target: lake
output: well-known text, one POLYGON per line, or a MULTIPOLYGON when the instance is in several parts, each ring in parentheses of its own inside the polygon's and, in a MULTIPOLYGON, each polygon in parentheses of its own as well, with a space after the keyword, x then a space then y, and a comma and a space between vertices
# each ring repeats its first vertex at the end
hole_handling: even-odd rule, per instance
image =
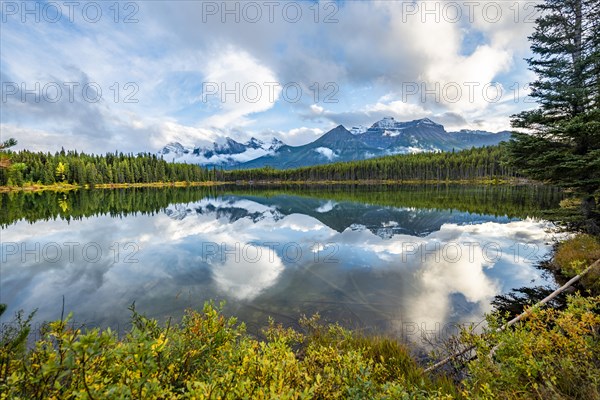
POLYGON ((169 317, 180 318, 186 308, 200 309, 206 300, 225 301, 224 312, 246 322, 249 332, 259 334, 270 318, 289 326, 295 326, 301 315, 319 313, 325 321, 338 322, 350 328, 417 341, 423 332, 435 336, 454 332, 458 324, 479 323, 490 309, 493 297, 519 287, 556 284, 535 265, 548 256, 554 240, 553 225, 544 219, 545 213, 557 208, 563 194, 556 189, 540 186, 415 185, 411 186, 316 187, 239 187, 91 190, 62 193, 1 193, 1 233, 0 302, 9 304, 2 322, 9 321, 16 310, 37 310, 35 324, 60 318, 64 301, 64 313, 73 312, 75 324, 90 327, 109 327, 121 333, 128 328, 131 303, 141 312, 164 321, 169 317))

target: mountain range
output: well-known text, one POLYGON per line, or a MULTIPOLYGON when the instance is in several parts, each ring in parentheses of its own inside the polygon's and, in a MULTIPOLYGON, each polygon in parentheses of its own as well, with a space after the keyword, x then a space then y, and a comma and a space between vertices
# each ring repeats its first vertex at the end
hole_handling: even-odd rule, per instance
POLYGON ((258 168, 268 166, 282 169, 324 164, 333 162, 358 160, 388 155, 459 150, 474 147, 494 145, 510 139, 511 133, 507 131, 493 133, 485 131, 463 130, 456 132, 447 132, 443 126, 427 118, 404 122, 400 122, 391 117, 386 117, 369 127, 353 127, 349 130, 340 125, 326 133, 314 141, 301 146, 290 146, 275 138, 268 142, 253 138, 243 144, 228 137, 224 143, 213 143, 212 146, 187 148, 176 142, 170 143, 157 153, 166 160, 193 163, 208 166, 220 166, 227 169, 258 168))
POLYGON ((311 217, 332 229, 340 233, 346 230, 367 230, 386 240, 397 234, 401 234, 422 237, 440 229, 442 225, 451 223, 460 225, 496 221, 508 222, 510 218, 450 210, 424 209, 390 207, 352 202, 327 200, 286 195, 278 195, 266 197, 247 195, 224 195, 216 198, 205 199, 195 203, 169 205, 164 212, 172 219, 182 220, 193 215, 213 215, 217 219, 226 219, 230 224, 243 218, 256 223, 262 220, 278 221, 290 215, 303 215, 311 217))

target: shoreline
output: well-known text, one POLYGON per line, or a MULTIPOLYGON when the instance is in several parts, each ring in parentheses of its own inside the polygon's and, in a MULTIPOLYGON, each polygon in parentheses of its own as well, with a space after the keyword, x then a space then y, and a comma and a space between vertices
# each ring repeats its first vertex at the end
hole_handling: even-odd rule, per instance
POLYGON ((20 186, 0 186, 0 193, 23 192, 39 192, 48 191, 65 192, 77 190, 138 188, 196 187, 211 187, 232 185, 237 186, 283 186, 287 185, 296 186, 345 185, 371 186, 376 185, 416 185, 420 184, 429 185, 447 185, 451 184, 462 185, 543 185, 543 183, 537 182, 522 178, 501 178, 497 179, 446 180, 328 180, 306 181, 264 180, 227 181, 171 182, 127 183, 98 184, 93 186, 88 185, 62 184, 53 184, 49 185, 35 184, 20 186))
POLYGON ((98 184, 93 186, 87 185, 61 184, 55 184, 49 185, 39 184, 19 186, 0 186, 0 193, 21 192, 39 192, 48 191, 65 192, 77 190, 110 189, 137 188, 141 188, 152 187, 156 188, 179 187, 183 187, 220 186, 227 183, 225 182, 220 182, 209 181, 205 182, 163 182, 141 183, 124 183, 98 184))

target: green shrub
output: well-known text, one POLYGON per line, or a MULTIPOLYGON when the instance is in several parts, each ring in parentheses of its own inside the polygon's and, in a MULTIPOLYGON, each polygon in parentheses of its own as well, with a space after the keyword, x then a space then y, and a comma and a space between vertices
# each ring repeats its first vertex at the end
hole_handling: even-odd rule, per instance
POLYGON ((476 398, 515 399, 600 399, 600 361, 598 357, 600 353, 600 297, 585 298, 578 296, 569 296, 567 309, 560 311, 553 309, 538 309, 524 322, 518 324, 513 328, 498 332, 494 330, 500 325, 495 318, 489 318, 489 329, 483 336, 471 336, 477 347, 477 358, 468 364, 468 368, 470 375, 465 382, 465 396, 476 398))
POLYGON ((273 324, 266 331, 268 340, 261 342, 247 335, 243 324, 237 324, 235 318, 226 318, 211 304, 207 304, 202 312, 188 311, 179 325, 160 326, 155 320, 145 318, 133 310, 132 328, 122 340, 109 329, 84 332, 69 327, 69 318, 48 324, 41 338, 28 353, 11 356, 6 380, 0 383, 0 398, 70 398, 93 399, 116 398, 171 399, 180 398, 265 399, 269 398, 292 399, 315 398, 333 399, 400 398, 452 398, 445 388, 439 388, 425 377, 403 347, 389 340, 358 338, 336 325, 320 325, 317 318, 305 319, 308 333, 302 333, 273 324))
POLYGON ((320 323, 318 316, 302 319, 303 332, 271 323, 265 331, 266 340, 259 341, 247 334, 244 325, 222 315, 220 308, 208 303, 201 312, 188 310, 180 323, 162 325, 139 314, 132 308, 132 327, 121 340, 111 329, 83 331, 70 327, 70 318, 49 323, 42 330, 42 336, 29 351, 23 347, 31 318, 24 319, 21 312, 14 328, 2 337, 2 368, 0 378, 0 399, 110 399, 115 398, 166 399, 381 399, 524 398, 561 398, 600 399, 600 373, 600 299, 570 296, 565 310, 536 310, 531 317, 513 329, 496 332, 497 320, 490 315, 488 332, 483 336, 464 334, 464 344, 476 343, 478 358, 468 363, 468 373, 462 383, 455 383, 445 377, 436 378, 426 375, 402 345, 388 338, 359 336, 336 325, 320 323), (491 357, 494 344, 499 344, 491 357))
MULTIPOLYGON (((572 238, 564 241, 559 244, 554 258, 555 262, 564 276, 571 277, 580 273, 591 264, 600 258, 600 242, 596 237, 586 234, 580 234, 572 238)), ((595 295, 600 293, 600 267, 596 267, 588 272, 582 279, 582 283, 586 289, 588 289, 595 295)))

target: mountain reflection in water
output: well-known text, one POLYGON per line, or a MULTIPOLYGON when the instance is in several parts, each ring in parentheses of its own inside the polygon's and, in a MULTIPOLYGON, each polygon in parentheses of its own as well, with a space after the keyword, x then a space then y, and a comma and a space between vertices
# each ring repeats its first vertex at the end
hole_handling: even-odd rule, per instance
POLYGON ((135 301, 137 310, 162 320, 170 316, 179 318, 187 307, 199 309, 209 299, 226 301, 225 313, 234 314, 247 323, 250 332, 258 333, 270 316, 286 325, 294 325, 302 314, 320 313, 325 321, 337 321, 349 327, 416 340, 421 331, 443 335, 456 324, 481 321, 494 296, 522 286, 552 284, 534 264, 548 255, 552 244, 551 223, 526 216, 557 206, 561 194, 552 189, 515 189, 515 194, 469 192, 469 188, 447 189, 371 189, 371 193, 313 189, 310 193, 286 190, 272 191, 223 189, 207 193, 189 187, 181 191, 143 191, 69 193, 66 198, 3 196, 2 256, 0 301, 9 305, 8 316, 18 310, 39 308, 36 322, 59 318, 64 294, 66 312, 72 311, 77 323, 123 330, 128 326, 130 304, 135 301), (503 200, 504 215, 483 212, 500 196, 503 200), (456 202, 455 195, 471 200, 463 207, 443 208, 456 202), (66 210, 53 211, 52 201, 68 202, 66 210), (25 203, 41 213, 21 215, 25 203), (86 209, 93 200, 98 209, 86 209), (440 208, 430 204, 438 199, 440 208), (419 198, 419 190, 427 191, 419 198))

